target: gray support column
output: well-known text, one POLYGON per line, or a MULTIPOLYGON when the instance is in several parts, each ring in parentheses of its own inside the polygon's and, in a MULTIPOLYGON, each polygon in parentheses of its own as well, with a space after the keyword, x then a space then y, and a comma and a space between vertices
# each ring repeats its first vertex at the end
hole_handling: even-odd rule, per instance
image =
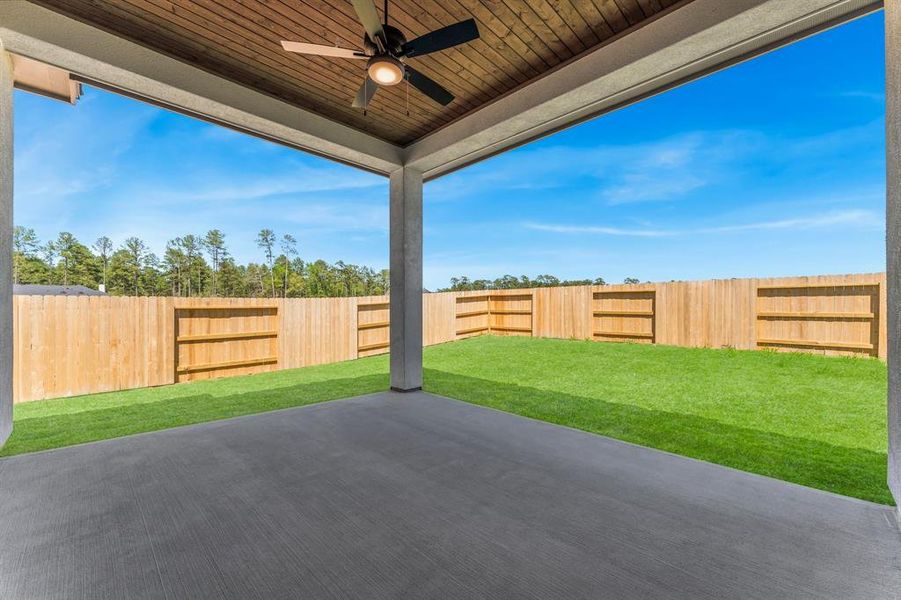
POLYGON ((888 482, 897 506, 901 509, 901 0, 885 0, 886 56, 886 119, 887 211, 886 215, 887 263, 888 338, 888 431, 889 435, 888 482))
POLYGON ((6 441, 12 429, 12 410, 13 394, 12 371, 13 355, 12 260, 13 199, 13 78, 11 61, 0 40, 0 447, 6 441))
POLYGON ((393 390, 402 391, 419 390, 422 386, 422 212, 423 182, 422 173, 405 167, 391 173, 390 180, 390 385, 393 390))

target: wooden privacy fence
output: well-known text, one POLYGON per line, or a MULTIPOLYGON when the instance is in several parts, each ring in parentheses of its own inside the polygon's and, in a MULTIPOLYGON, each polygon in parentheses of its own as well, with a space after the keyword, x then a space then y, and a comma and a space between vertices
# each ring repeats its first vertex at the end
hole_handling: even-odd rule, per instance
MULTIPOLYGON (((388 297, 297 299, 182 299, 176 298, 16 296, 14 300, 14 394, 15 402, 142 387, 329 363, 388 352, 390 327, 388 297)), ((823 354, 884 357, 886 348, 886 302, 884 273, 768 279, 741 279, 429 294, 423 296, 424 344, 431 345, 486 334, 665 344, 674 346, 805 351, 823 354)))

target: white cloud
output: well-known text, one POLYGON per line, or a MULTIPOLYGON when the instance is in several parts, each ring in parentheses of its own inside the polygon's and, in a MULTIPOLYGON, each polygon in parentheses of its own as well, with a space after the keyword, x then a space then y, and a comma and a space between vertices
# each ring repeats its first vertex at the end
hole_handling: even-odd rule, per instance
POLYGON ((766 156, 775 163, 789 165, 798 160, 809 164, 817 164, 821 166, 827 161, 833 161, 841 165, 845 164, 849 153, 862 148, 870 148, 880 143, 884 135, 884 119, 877 119, 857 126, 834 130, 803 137, 771 140, 766 151, 766 156))
POLYGON ((370 174, 345 168, 336 168, 329 165, 320 167, 298 166, 291 174, 273 177, 256 173, 236 172, 228 174, 218 173, 216 177, 199 181, 195 184, 181 185, 180 189, 168 190, 164 192, 167 199, 178 202, 240 201, 255 200, 280 196, 361 189, 386 185, 383 178, 370 174))
POLYGON ((552 233, 576 235, 594 235, 640 237, 656 238, 684 236, 725 234, 767 230, 791 230, 796 231, 827 228, 846 227, 877 230, 885 227, 881 215, 869 210, 843 210, 802 217, 709 227, 701 227, 681 229, 626 228, 605 226, 570 225, 539 223, 523 223, 523 227, 527 229, 552 233))
POLYGON ((427 199, 434 201, 452 200, 488 190, 518 190, 564 188, 573 184, 595 189, 595 197, 608 204, 669 201, 683 197, 698 189, 723 181, 735 166, 738 160, 763 144, 763 136, 754 131, 724 130, 690 132, 651 142, 619 145, 599 145, 591 147, 561 146, 538 146, 495 158, 433 183, 427 189, 427 199))
POLYGON ((885 96, 884 92, 875 92, 863 90, 853 90, 840 93, 840 97, 859 99, 867 100, 881 104, 885 102, 885 96))
POLYGON ((307 204, 283 214, 284 221, 307 228, 314 228, 320 231, 371 231, 388 233, 388 211, 387 202, 379 203, 365 203, 343 202, 341 203, 315 204, 307 204))
POLYGON ((590 190, 588 198, 610 205, 656 202, 667 202, 696 197, 700 190, 739 188, 766 182, 748 181, 749 173, 765 169, 772 172, 803 174, 825 172, 840 168, 850 152, 867 152, 882 139, 883 120, 876 120, 860 125, 822 133, 790 136, 776 135, 748 129, 724 130, 698 130, 654 141, 617 145, 598 144, 590 147, 538 145, 500 156, 429 184, 425 199, 436 202, 463 199, 488 192, 516 192, 524 190, 578 187, 580 191, 590 190))
POLYGON ((105 111, 110 107, 100 105, 96 95, 89 94, 75 107, 28 96, 23 92, 17 92, 16 102, 22 101, 21 121, 17 113, 17 131, 15 165, 15 183, 17 200, 39 200, 43 202, 63 199, 74 195, 108 187, 114 180, 120 158, 132 148, 141 134, 156 116, 156 109, 140 106, 129 110, 112 110, 109 115, 105 111), (100 121, 111 122, 116 126, 97 126, 100 121), (32 105, 39 102, 41 110, 32 110, 32 105))
POLYGON ((646 173, 633 173, 624 177, 622 183, 604 189, 601 194, 610 205, 616 205, 641 202, 669 200, 687 195, 691 192, 707 186, 710 181, 697 175, 689 173, 681 174, 670 174, 666 177, 650 175, 646 173))

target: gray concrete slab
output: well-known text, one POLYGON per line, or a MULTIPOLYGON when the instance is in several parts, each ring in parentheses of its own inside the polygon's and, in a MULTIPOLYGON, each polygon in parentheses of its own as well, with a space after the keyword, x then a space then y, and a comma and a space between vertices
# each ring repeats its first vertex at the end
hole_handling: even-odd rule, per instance
POLYGON ((0 460, 0 598, 326 598, 519 598, 542 599, 728 598, 897 599, 901 590, 901 534, 888 507, 857 501, 419 392, 379 394, 0 460))

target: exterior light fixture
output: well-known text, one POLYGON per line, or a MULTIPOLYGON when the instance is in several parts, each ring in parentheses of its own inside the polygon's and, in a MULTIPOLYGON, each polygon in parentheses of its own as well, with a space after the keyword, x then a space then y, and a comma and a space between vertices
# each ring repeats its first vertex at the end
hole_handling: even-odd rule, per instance
POLYGON ((368 74, 371 79, 379 85, 384 86, 392 86, 402 82, 404 75, 404 66, 399 60, 387 55, 374 56, 369 62, 368 67, 368 74))

